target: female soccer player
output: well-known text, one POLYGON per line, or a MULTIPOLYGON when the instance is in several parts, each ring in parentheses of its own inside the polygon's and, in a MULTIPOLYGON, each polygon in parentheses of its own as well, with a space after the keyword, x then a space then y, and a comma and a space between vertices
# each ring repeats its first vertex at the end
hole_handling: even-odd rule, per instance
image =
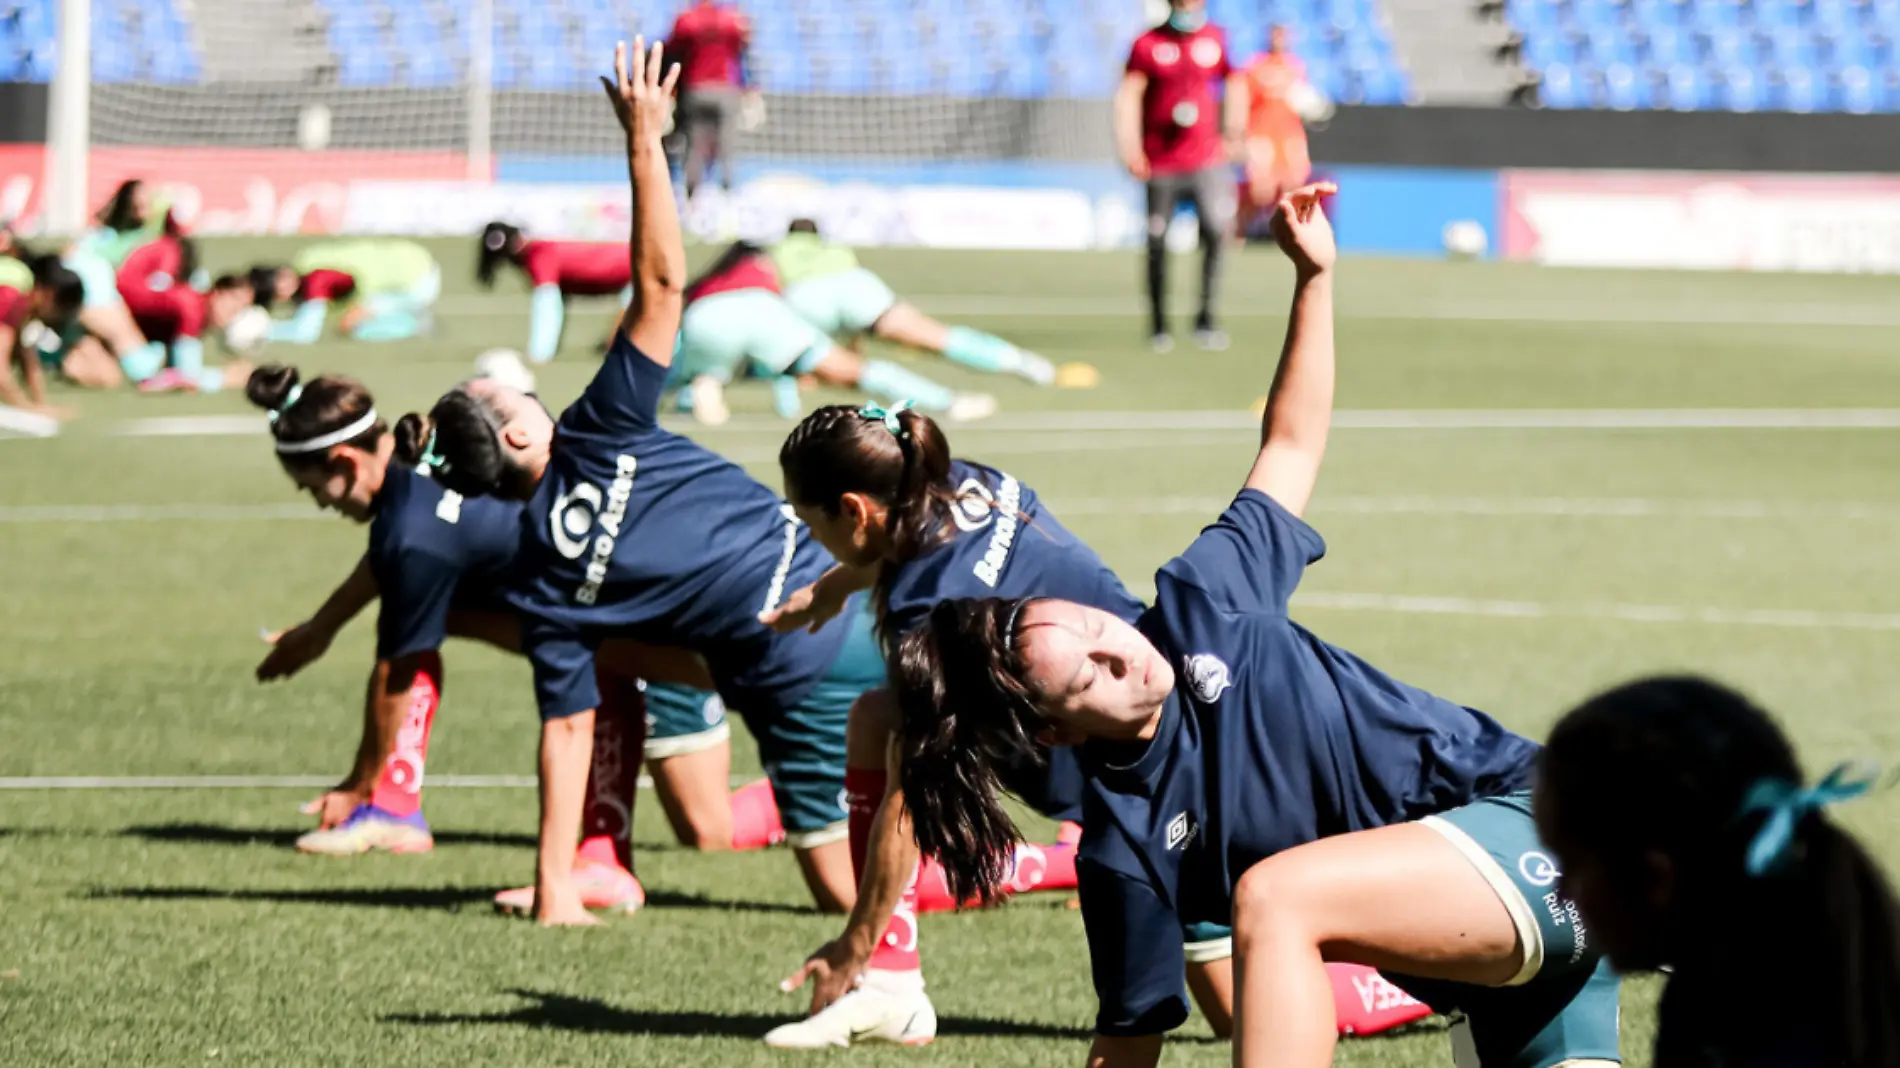
POLYGON ((1263 444, 1239 498, 1186 552, 1157 572, 1157 604, 1134 625, 1075 601, 1030 598, 947 601, 899 643, 891 670, 902 714, 900 780, 919 847, 942 862, 954 893, 988 897, 999 886, 1016 832, 994 793, 999 768, 1045 744, 1074 744, 1093 781, 1078 872, 1100 1006, 1091 1064, 1154 1065, 1164 1032, 1182 1021, 1180 923, 1233 919, 1237 957, 1235 1063, 1317 1068, 1331 1063, 1337 1036, 1327 958, 1374 966, 1439 1010, 1462 1009, 1480 1063, 1538 1068, 1583 1060, 1617 1060, 1616 983, 1570 918, 1535 834, 1526 794, 1537 749, 1482 714, 1401 684, 1292 623, 1286 606, 1304 568, 1324 554, 1322 539, 1297 517, 1310 499, 1328 431, 1332 398, 1332 235, 1317 202, 1330 188, 1311 185, 1282 200, 1279 236, 1298 273, 1287 342, 1263 422, 1263 444))
POLYGON ((83 299, 83 286, 78 277, 51 256, 35 257, 29 262, 0 254, 0 404, 27 411, 52 414, 59 411, 46 402, 45 373, 38 343, 29 344, 26 332, 29 323, 38 323, 43 330, 59 331, 75 319, 83 299))
POLYGON ((745 714, 770 774, 787 835, 821 909, 842 912, 855 900, 842 804, 845 718, 851 701, 885 679, 867 614, 854 607, 816 633, 776 635, 756 618, 833 564, 781 500, 735 465, 658 426, 657 408, 679 327, 686 271, 683 240, 661 137, 678 70, 662 79, 662 47, 616 48, 615 81, 603 80, 626 138, 634 207, 631 243, 636 293, 597 376, 557 423, 535 398, 489 381, 470 382, 440 398, 427 418, 406 416, 397 431, 408 438, 400 454, 429 465, 440 483, 466 495, 525 500, 521 553, 508 600, 524 617, 523 637, 543 721, 540 764, 542 817, 535 914, 546 924, 590 922, 575 898, 569 874, 598 693, 592 676, 596 648, 607 637, 628 637, 690 648, 704 656, 725 703, 745 714))
POLYGON ((293 307, 292 317, 274 322, 267 336, 270 341, 311 345, 321 336, 326 318, 332 306, 344 308, 337 325, 344 336, 361 341, 405 340, 428 333, 433 327, 433 307, 441 292, 441 270, 428 250, 414 241, 379 238, 324 242, 304 248, 289 266, 254 266, 248 276, 258 304, 268 310, 283 302, 293 307))
POLYGON ((62 263, 80 277, 85 295, 77 318, 63 328, 55 344, 41 346, 47 363, 69 382, 84 388, 117 388, 130 376, 137 382, 165 366, 166 345, 148 340, 138 327, 119 292, 117 274, 132 252, 163 235, 183 236, 164 200, 155 198, 142 180, 130 179, 122 183, 96 216, 99 225, 83 234, 61 254, 62 263))
MULTIPOLYGON (((347 856, 377 849, 403 853, 428 851, 434 842, 421 812, 422 771, 445 679, 440 649, 447 636, 475 639, 509 652, 520 652, 519 623, 500 592, 519 543, 520 507, 503 501, 461 498, 392 459, 396 444, 363 385, 341 376, 322 376, 306 384, 294 368, 270 365, 252 374, 246 396, 270 412, 276 452, 287 473, 321 507, 370 526, 369 549, 354 571, 309 620, 273 638, 274 649, 256 671, 260 682, 291 677, 324 654, 338 630, 372 601, 381 598, 376 663, 371 673, 362 739, 353 769, 338 786, 308 807, 321 826, 298 841, 300 851, 347 856)), ((681 684, 637 684, 631 672, 660 670, 685 679, 704 675, 703 665, 675 654, 619 643, 603 652, 605 707, 596 721, 597 742, 576 881, 586 907, 631 911, 644 902, 644 892, 631 873, 631 811, 647 719, 642 714, 642 687, 650 711, 703 709, 711 694, 681 684)), ((524 891, 511 891, 498 901, 519 908, 524 891)))
POLYGON ((492 289, 498 268, 507 263, 520 269, 532 285, 530 335, 526 354, 535 363, 550 362, 558 351, 564 331, 566 298, 616 296, 623 308, 631 299, 631 268, 625 247, 616 243, 528 240, 517 227, 498 221, 488 223, 480 238, 476 278, 485 289, 492 289))
POLYGON ((1788 740, 1768 715, 1735 691, 1698 678, 1657 678, 1626 685, 1590 700, 1558 722, 1542 758, 1535 808, 1539 828, 1592 936, 1620 971, 1673 970, 1663 1000, 1654 1057, 1659 1068, 1699 1065, 1759 1066, 1898 1065, 1900 1053, 1900 907, 1879 866, 1854 839, 1825 816, 1824 807, 1867 791, 1842 767, 1809 788, 1788 740))
POLYGON ((784 300, 804 319, 826 335, 854 344, 867 335, 921 352, 943 356, 975 371, 1016 375, 1038 386, 1056 384, 1058 372, 1048 360, 992 335, 961 326, 946 326, 897 296, 881 277, 860 265, 852 250, 825 242, 814 219, 794 219, 786 236, 767 250, 784 288, 784 300))
MULTIPOLYGON (((741 241, 731 247, 688 286, 672 383, 688 390, 695 419, 712 426, 724 422, 727 414, 722 387, 743 371, 788 382, 807 374, 822 382, 882 395, 893 400, 909 398, 921 409, 941 413, 958 422, 984 418, 996 411, 995 398, 981 393, 961 394, 889 361, 866 360, 841 347, 799 315, 783 297, 775 261, 757 247, 741 241)), ((781 394, 796 399, 796 389, 781 394)))
POLYGON ((200 292, 189 281, 197 269, 195 244, 187 237, 167 233, 133 251, 118 272, 119 292, 138 327, 161 350, 141 349, 136 361, 122 361, 126 376, 147 392, 188 391, 211 393, 246 383, 252 368, 246 360, 233 359, 220 366, 205 365, 202 335, 205 328, 222 329, 239 312, 253 303, 252 289, 236 276, 225 275, 213 282, 208 292, 200 292), (168 348, 169 366, 163 365, 168 348))

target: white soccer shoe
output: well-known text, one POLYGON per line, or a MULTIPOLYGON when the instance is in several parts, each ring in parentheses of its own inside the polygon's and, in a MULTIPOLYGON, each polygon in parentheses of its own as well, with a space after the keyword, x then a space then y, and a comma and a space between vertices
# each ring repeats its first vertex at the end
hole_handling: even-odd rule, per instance
POLYGON ((692 404, 692 413, 696 421, 705 426, 722 426, 730 419, 730 413, 724 397, 723 383, 711 376, 702 375, 695 378, 688 387, 692 404))
POLYGON ((870 1043, 919 1046, 931 1043, 937 1032, 937 1018, 933 1006, 924 991, 921 973, 869 972, 863 984, 809 1018, 781 1026, 765 1034, 764 1043, 778 1049, 820 1050, 870 1043))
POLYGON ((946 414, 949 421, 959 423, 979 421, 995 414, 998 409, 998 402, 994 396, 984 393, 966 393, 955 396, 946 414))
POLYGON ((1047 358, 1034 353, 1020 350, 1019 375, 1034 385, 1046 387, 1056 383, 1057 369, 1047 358))

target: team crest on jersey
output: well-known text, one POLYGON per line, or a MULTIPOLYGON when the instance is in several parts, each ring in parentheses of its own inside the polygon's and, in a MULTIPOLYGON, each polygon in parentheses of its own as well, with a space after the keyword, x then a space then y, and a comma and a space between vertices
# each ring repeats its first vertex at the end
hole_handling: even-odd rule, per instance
POLYGON ((1165 67, 1173 65, 1180 61, 1181 54, 1178 46, 1170 42, 1161 42, 1154 47, 1153 56, 1157 65, 1165 67))
POLYGON ((1185 663, 1186 673, 1191 690, 1202 703, 1212 704, 1232 685, 1230 671, 1225 662, 1212 654, 1202 653, 1187 657, 1185 663))
POLYGON ((557 497, 549 514, 550 535, 558 551, 569 560, 577 559, 587 550, 588 537, 603 501, 603 494, 599 487, 590 483, 581 483, 568 492, 557 497))
POLYGON ((1190 54, 1195 64, 1203 68, 1213 68, 1220 63, 1222 56, 1222 47, 1218 40, 1208 37, 1201 37, 1191 45, 1190 54))
POLYGON ((1184 811, 1175 816, 1167 825, 1167 849, 1172 850, 1182 846, 1191 841, 1198 831, 1198 826, 1188 813, 1184 811))
POLYGON ((956 492, 956 503, 951 515, 959 529, 965 532, 973 532, 983 529, 993 521, 995 516, 994 496, 985 484, 974 477, 964 481, 956 492))

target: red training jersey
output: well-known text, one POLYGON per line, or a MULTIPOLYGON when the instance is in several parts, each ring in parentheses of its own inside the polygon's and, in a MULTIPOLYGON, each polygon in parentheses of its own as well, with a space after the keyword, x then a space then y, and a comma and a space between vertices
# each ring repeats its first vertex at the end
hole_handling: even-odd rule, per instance
POLYGON ((720 293, 752 289, 763 289, 775 294, 781 293, 781 288, 776 269, 769 257, 762 252, 744 257, 723 271, 700 280, 685 293, 686 303, 690 303, 720 293))
POLYGON ((714 4, 689 7, 678 16, 667 44, 669 50, 675 50, 682 65, 679 85, 687 89, 708 86, 736 87, 743 83, 741 62, 751 31, 749 20, 737 11, 722 5, 714 4))
POLYGON ((176 237, 167 234, 141 247, 128 256, 117 276, 118 289, 136 323, 148 339, 168 343, 182 337, 199 337, 208 314, 208 297, 191 288, 188 279, 175 277, 183 264, 183 248, 176 237))
POLYGON ((1125 69, 1148 77, 1142 105, 1143 149, 1153 174, 1184 174, 1219 164, 1223 159, 1220 98, 1215 88, 1233 72, 1224 31, 1210 22, 1192 33, 1183 33, 1163 24, 1136 39, 1125 69))
POLYGON ((1248 122, 1248 138, 1282 140, 1303 135, 1303 123, 1286 99, 1293 87, 1307 81, 1304 63, 1296 54, 1273 55, 1269 53, 1259 56, 1245 71, 1249 95, 1248 122))
POLYGON ((558 285, 564 296, 594 296, 617 295, 632 283, 632 275, 629 249, 625 243, 595 243, 529 240, 521 246, 519 261, 534 286, 558 285))
POLYGON ((30 295, 10 286, 0 286, 0 324, 18 330, 30 317, 31 302, 30 295))
POLYGON ((298 302, 314 300, 339 301, 349 298, 355 291, 356 285, 353 277, 347 273, 330 269, 317 269, 303 276, 299 286, 297 297, 298 302))

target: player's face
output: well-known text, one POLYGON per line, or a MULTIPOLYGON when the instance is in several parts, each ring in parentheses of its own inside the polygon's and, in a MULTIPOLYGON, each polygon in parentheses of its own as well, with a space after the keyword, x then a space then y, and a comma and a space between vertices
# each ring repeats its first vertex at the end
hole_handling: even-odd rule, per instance
POLYGON ((254 300, 253 290, 246 286, 241 286, 230 289, 214 290, 209 297, 209 319, 211 327, 220 328, 226 325, 241 311, 252 304, 254 300))
POLYGON ((1276 26, 1270 31, 1269 42, 1269 51, 1277 55, 1286 53, 1290 46, 1289 34, 1284 26, 1276 26))
POLYGON ((133 212, 137 220, 141 223, 149 219, 151 210, 151 194, 148 186, 141 182, 134 186, 131 197, 133 212))
POLYGON ((865 513, 862 508, 853 508, 851 498, 863 499, 862 495, 852 494, 842 501, 835 515, 822 507, 808 504, 793 504, 794 513, 810 530, 814 539, 837 561, 851 567, 867 567, 878 559, 877 553, 870 547, 865 513))
POLYGON ((1109 613, 1070 602, 1038 600, 1027 607, 1019 623, 1017 643, 1024 661, 1029 687, 1039 696, 1038 707, 1055 728, 1051 744, 1073 744, 1090 737, 1133 739, 1149 725, 1174 686, 1175 675, 1165 658, 1137 629, 1109 613))
POLYGON ((1592 940, 1620 971, 1651 970, 1666 962, 1665 933, 1672 925, 1668 920, 1674 895, 1673 866, 1667 858, 1651 850, 1615 854, 1582 845, 1564 833, 1559 803, 1553 793, 1539 784, 1534 805, 1540 838, 1551 851, 1561 873, 1559 891, 1576 904, 1592 940))
POLYGON ((347 446, 333 448, 325 463, 288 468, 298 487, 309 493, 320 509, 336 512, 358 523, 367 523, 372 516, 374 490, 371 479, 366 477, 366 467, 375 460, 363 451, 347 446))
POLYGON ((296 297, 300 284, 300 277, 294 269, 286 267, 281 267, 276 270, 273 281, 273 292, 275 300, 279 302, 289 301, 296 297))

